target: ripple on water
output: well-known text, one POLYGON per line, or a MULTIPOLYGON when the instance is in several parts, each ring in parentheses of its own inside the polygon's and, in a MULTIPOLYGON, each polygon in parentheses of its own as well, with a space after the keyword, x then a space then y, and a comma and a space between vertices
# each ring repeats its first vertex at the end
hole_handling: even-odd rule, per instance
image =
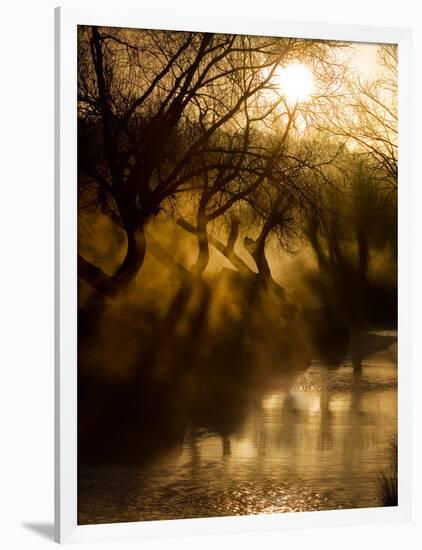
POLYGON ((395 389, 397 386, 397 368, 390 363, 375 363, 365 362, 362 366, 361 372, 355 372, 351 363, 347 362, 336 368, 328 368, 321 363, 315 361, 308 370, 299 377, 291 386, 291 391, 314 392, 319 392, 323 390, 327 390, 335 392, 347 392, 352 391, 357 392, 376 391, 390 389, 395 389))

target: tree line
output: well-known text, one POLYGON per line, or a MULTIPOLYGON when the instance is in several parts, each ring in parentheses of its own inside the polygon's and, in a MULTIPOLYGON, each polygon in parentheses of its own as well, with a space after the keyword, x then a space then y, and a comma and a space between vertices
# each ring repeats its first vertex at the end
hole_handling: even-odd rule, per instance
POLYGON ((78 258, 78 276, 100 295, 117 300, 133 285, 149 250, 176 278, 184 282, 202 281, 210 259, 210 246, 223 255, 240 275, 257 279, 260 285, 276 286, 267 252, 270 241, 289 252, 303 245, 311 248, 321 271, 328 273, 331 281, 343 276, 367 280, 371 253, 389 248, 396 253, 397 127, 397 55, 395 46, 380 46, 381 76, 367 82, 353 72, 347 60, 348 45, 326 41, 203 33, 80 27, 78 41, 78 188, 80 213, 94 211, 106 216, 125 236, 125 255, 114 273, 108 273, 80 254, 78 258), (308 65, 313 73, 317 88, 307 102, 290 104, 275 79, 278 70, 296 61, 308 65), (193 265, 183 265, 162 245, 153 220, 162 215, 197 239, 197 255, 193 265))

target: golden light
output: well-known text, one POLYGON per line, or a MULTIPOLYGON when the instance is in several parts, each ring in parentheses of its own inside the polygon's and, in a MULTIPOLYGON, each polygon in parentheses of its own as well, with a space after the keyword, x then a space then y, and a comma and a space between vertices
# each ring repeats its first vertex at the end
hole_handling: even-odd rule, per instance
POLYGON ((295 63, 280 69, 280 71, 275 75, 277 80, 277 85, 280 89, 280 92, 285 96, 287 101, 292 104, 300 102, 305 102, 309 100, 314 90, 314 80, 312 72, 309 68, 304 65, 299 63, 295 63))

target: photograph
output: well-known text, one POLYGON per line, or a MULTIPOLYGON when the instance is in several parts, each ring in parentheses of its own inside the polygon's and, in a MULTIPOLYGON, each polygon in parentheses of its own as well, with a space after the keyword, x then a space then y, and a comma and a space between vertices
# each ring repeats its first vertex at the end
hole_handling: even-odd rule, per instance
POLYGON ((392 44, 229 33, 77 25, 77 183, 77 375, 77 524, 83 525, 391 507, 398 506, 398 95, 398 45, 392 44))

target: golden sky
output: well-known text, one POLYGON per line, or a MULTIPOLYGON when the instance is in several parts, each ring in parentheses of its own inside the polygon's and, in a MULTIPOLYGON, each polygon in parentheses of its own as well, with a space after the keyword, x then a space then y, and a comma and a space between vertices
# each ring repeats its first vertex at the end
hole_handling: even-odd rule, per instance
POLYGON ((373 79, 380 70, 377 58, 377 51, 379 47, 379 44, 367 43, 356 43, 352 45, 355 53, 351 62, 351 66, 359 72, 361 73, 364 78, 373 79))

